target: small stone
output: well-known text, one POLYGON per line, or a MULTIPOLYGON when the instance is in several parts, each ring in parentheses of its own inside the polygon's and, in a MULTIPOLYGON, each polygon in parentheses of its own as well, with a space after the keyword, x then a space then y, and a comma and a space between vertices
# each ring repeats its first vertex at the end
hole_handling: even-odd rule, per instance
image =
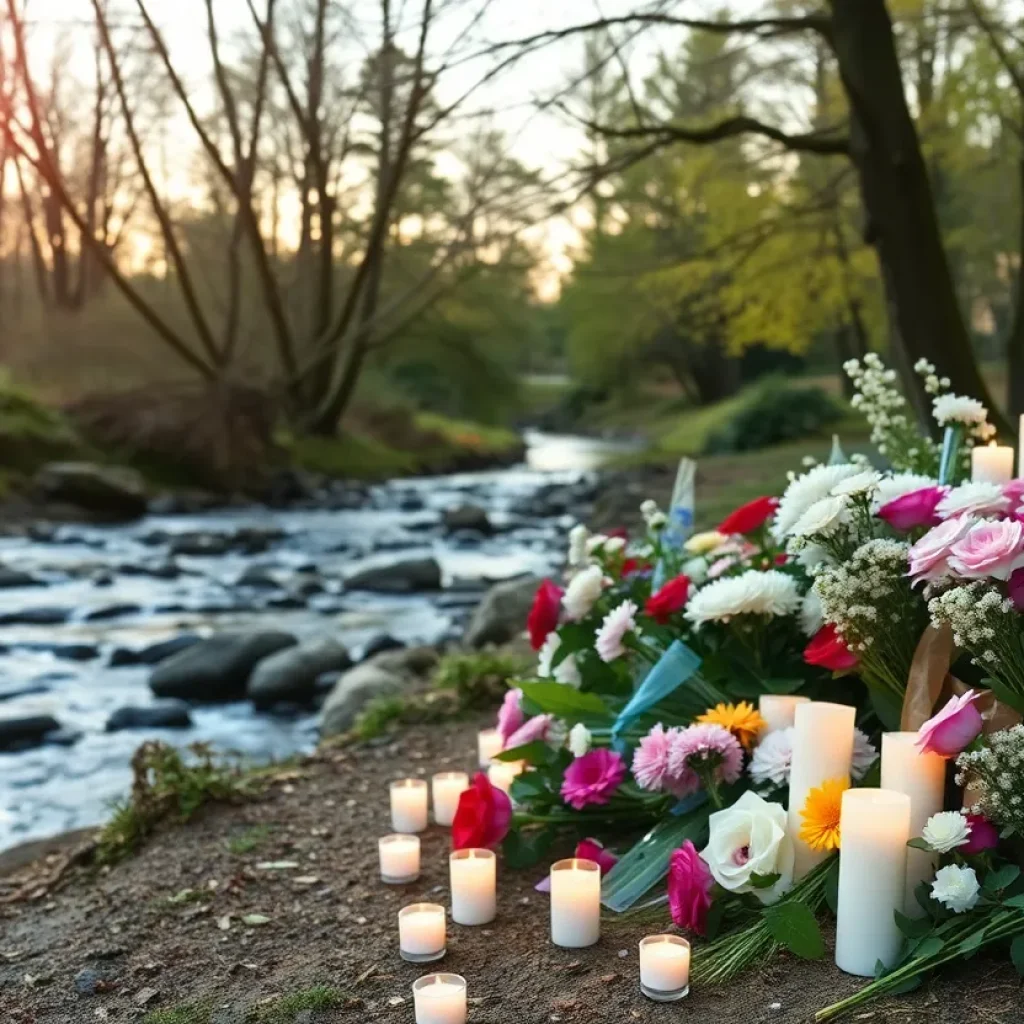
POLYGON ((230 930, 231 924, 231 917, 229 914, 216 918, 216 926, 222 931, 226 931, 230 930))
POLYGON ((628 950, 624 949, 618 951, 618 958, 623 959, 628 958, 629 954, 628 950))
POLYGON ((114 987, 114 983, 104 978, 100 972, 92 968, 84 968, 74 977, 74 986, 77 993, 84 996, 91 996, 108 991, 114 987))
POLYGON ((264 926, 270 923, 270 918, 261 914, 255 913, 242 916, 241 921, 246 925, 252 927, 257 927, 264 926))
POLYGON ((394 1007, 402 1005, 406 1002, 405 998, 400 996, 393 996, 388 999, 388 1005, 394 1007))
POLYGON ((133 1000, 137 1006, 145 1006, 159 997, 159 991, 154 988, 142 988, 134 995, 133 1000))

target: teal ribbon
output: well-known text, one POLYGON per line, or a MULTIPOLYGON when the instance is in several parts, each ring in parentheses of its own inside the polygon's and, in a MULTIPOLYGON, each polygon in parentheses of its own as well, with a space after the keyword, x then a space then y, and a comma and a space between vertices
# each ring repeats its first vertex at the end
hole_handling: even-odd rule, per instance
POLYGON ((961 468, 958 464, 958 457, 963 439, 963 426, 957 425, 948 425, 945 429, 940 459, 939 480, 940 484, 953 486, 957 483, 961 468))

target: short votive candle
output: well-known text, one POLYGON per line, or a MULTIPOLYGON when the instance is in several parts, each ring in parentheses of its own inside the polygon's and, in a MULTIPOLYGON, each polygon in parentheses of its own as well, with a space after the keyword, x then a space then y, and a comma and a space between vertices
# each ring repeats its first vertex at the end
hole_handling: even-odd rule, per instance
POLYGON ((765 735, 793 726, 797 706, 809 702, 809 698, 800 696, 765 694, 759 697, 759 712, 766 723, 761 735, 765 735))
POLYGON ((443 957, 446 951, 446 913, 444 907, 436 904, 418 903, 403 908, 398 915, 400 954, 403 960, 415 963, 433 962, 443 957))
POLYGON ((417 836, 396 834, 383 837, 378 841, 381 880, 389 884, 406 884, 418 879, 420 872, 420 841, 417 836))
POLYGON ((835 962, 842 971, 856 976, 874 977, 878 962, 890 968, 898 957, 902 942, 902 935, 895 919, 895 912, 903 910, 907 867, 907 843, 910 837, 911 798, 905 794, 883 789, 859 788, 847 790, 842 797, 840 820, 841 845, 839 862, 835 962))
POLYGON ((644 938, 639 944, 640 987, 643 994, 654 1001, 665 1002, 674 1001, 684 997, 689 993, 690 945, 686 939, 675 935, 655 935, 644 938))
POLYGON ((579 858, 557 861, 552 867, 550 896, 551 912, 551 938, 555 945, 567 948, 579 948, 594 945, 600 938, 600 895, 601 881, 600 868, 596 862, 579 858))
POLYGON ((980 445, 973 448, 971 454, 972 471, 971 476, 972 482, 992 483, 1002 485, 1014 478, 1014 449, 1009 446, 1002 446, 994 445, 980 445))
POLYGON ((489 767, 488 772, 489 781, 496 787, 502 790, 506 793, 510 792, 513 780, 525 770, 525 761, 493 761, 489 767))
POLYGON ((435 774, 432 778, 431 784, 434 818, 437 825, 450 826, 453 822, 461 794, 469 787, 469 779, 467 774, 463 772, 447 772, 435 774))
POLYGON ((450 884, 453 922, 461 925, 476 926, 490 923, 496 917, 496 855, 491 850, 470 848, 456 851, 450 855, 450 884))
POLYGON ((451 974, 434 974, 420 978, 412 985, 416 1024, 465 1024, 468 1012, 466 982, 462 976, 451 974))
POLYGON ((390 787, 390 799, 392 826, 396 833, 417 833, 425 830, 428 825, 428 788, 425 780, 415 779, 404 779, 392 783, 390 787))
POLYGON ((478 765, 482 768, 488 768, 491 762, 503 749, 503 739, 498 730, 493 728, 479 731, 477 735, 478 765))

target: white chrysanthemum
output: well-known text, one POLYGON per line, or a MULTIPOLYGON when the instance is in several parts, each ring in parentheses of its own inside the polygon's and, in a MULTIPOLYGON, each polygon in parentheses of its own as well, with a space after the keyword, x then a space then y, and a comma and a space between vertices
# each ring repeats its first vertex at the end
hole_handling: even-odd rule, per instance
POLYGON ((812 574, 817 567, 830 560, 831 556, 826 548, 816 543, 807 543, 802 546, 795 556, 798 562, 807 572, 812 574))
POLYGON ((570 567, 577 567, 585 563, 587 556, 588 529, 582 524, 578 524, 569 531, 569 542, 568 563, 570 567))
POLYGON ((736 615, 747 614, 774 616, 792 614, 800 607, 801 601, 795 579, 776 570, 765 571, 749 570, 738 576, 720 579, 704 586, 689 600, 685 616, 697 626, 712 621, 726 622, 736 615))
POLYGON ((988 412, 986 407, 978 400, 964 396, 952 394, 942 394, 933 399, 933 417, 940 426, 945 426, 950 423, 957 423, 967 425, 983 424, 987 419, 988 412))
POLYGON ((685 542, 684 548, 690 555, 703 555, 719 547, 729 539, 725 534, 713 530, 695 534, 685 542))
POLYGON ((800 621, 802 632, 809 638, 814 636, 822 627, 824 623, 822 608, 820 599, 813 589, 804 596, 800 612, 800 621))
POLYGON ((968 843, 970 839, 971 827, 965 815, 960 811, 944 811, 932 815, 923 827, 921 836, 933 851, 940 853, 947 853, 968 843))
POLYGON ((871 493, 876 491, 882 476, 874 470, 866 470, 840 481, 831 491, 832 496, 852 496, 871 493))
POLYGON ((569 732, 568 739, 568 748, 574 757, 578 758, 583 756, 590 751, 592 738, 590 732, 583 723, 576 723, 569 732))
POLYGON ((812 505, 831 494, 832 490, 842 481, 860 474, 863 470, 857 465, 847 463, 836 465, 819 465, 793 480, 788 486, 779 503, 771 530, 778 541, 788 536, 797 522, 812 505))
POLYGON ((621 537, 610 537, 605 540, 602 550, 605 555, 613 555, 623 551, 626 545, 625 539, 621 537))
POLYGON ((563 658, 558 665, 553 667, 554 658, 561 645, 561 639, 556 631, 552 631, 546 639, 538 654, 537 674, 540 679, 553 679, 558 682, 577 687, 581 684, 581 677, 576 662, 575 655, 571 654, 563 658))
POLYGON ((592 554, 596 551, 603 548, 609 540, 608 536, 604 534, 595 534, 588 537, 586 544, 586 551, 588 555, 592 554))
POLYGON ((869 738, 861 729, 855 727, 854 734, 854 743, 851 764, 851 775, 854 781, 859 781, 864 777, 878 758, 878 751, 869 738))
POLYGON ((706 580, 708 572, 708 561, 703 557, 698 556, 690 559, 683 563, 682 568, 682 573, 688 577, 694 586, 699 586, 706 580))
POLYGON ((605 585, 604 573, 600 566, 591 565, 578 572, 569 583, 563 596, 562 602, 568 617, 574 621, 579 621, 589 613, 600 596, 605 585))
POLYGON ((793 728, 787 728, 774 731, 765 736, 754 750, 751 759, 748 770, 752 780, 756 786, 768 785, 783 786, 789 783, 792 755, 793 728))
POLYGON ((971 481, 952 488, 936 506, 936 512, 943 519, 948 519, 968 513, 980 516, 994 514, 1004 511, 1008 506, 1009 500, 1003 493, 1003 489, 999 484, 984 482, 975 482, 971 481))
POLYGON ((978 902, 980 895, 980 886, 974 869, 951 864, 938 870, 931 888, 931 897, 955 913, 963 913, 974 908, 978 902))
POLYGON ((884 477, 879 481, 878 488, 872 503, 872 509, 876 511, 886 504, 903 496, 929 487, 937 486, 938 481, 926 475, 909 473, 900 473, 884 477))
POLYGON ((626 650, 623 641, 627 633, 632 632, 638 633, 635 617, 639 609, 634 602, 627 600, 608 613, 596 633, 595 649, 603 662, 610 662, 625 654, 626 650))
POLYGON ((841 496, 829 496, 819 500, 809 507, 791 529, 790 535, 794 537, 812 537, 818 535, 826 535, 844 523, 848 517, 848 498, 841 496))

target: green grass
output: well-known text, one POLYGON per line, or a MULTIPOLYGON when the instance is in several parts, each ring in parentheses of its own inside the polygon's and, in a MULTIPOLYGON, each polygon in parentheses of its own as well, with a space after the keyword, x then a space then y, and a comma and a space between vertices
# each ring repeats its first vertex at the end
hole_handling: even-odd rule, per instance
POLYGON ((439 435, 443 440, 444 446, 453 452, 466 451, 498 456, 518 451, 521 441, 515 432, 504 427, 492 426, 451 418, 436 413, 420 412, 413 417, 414 425, 421 430, 439 435))
POLYGON ((209 1005, 204 1003, 189 1003, 174 1008, 153 1010, 143 1018, 142 1024, 209 1024, 212 1015, 212 1011, 209 1005))
POLYGON ((227 841, 227 847, 230 853, 241 856, 253 852, 263 844, 271 834, 271 828, 266 825, 260 825, 248 829, 227 841))
POLYGON ((333 478, 345 478, 369 480, 380 480, 415 471, 417 459, 410 453, 401 452, 373 438, 355 432, 347 432, 337 438, 307 437, 294 438, 286 443, 293 461, 300 468, 333 478))
POLYGON ((303 1011, 311 1011, 315 1012, 334 1008, 340 1005, 346 997, 341 991, 329 986, 319 985, 286 995, 251 1010, 247 1018, 255 1024, 293 1024, 294 1018, 303 1011))

